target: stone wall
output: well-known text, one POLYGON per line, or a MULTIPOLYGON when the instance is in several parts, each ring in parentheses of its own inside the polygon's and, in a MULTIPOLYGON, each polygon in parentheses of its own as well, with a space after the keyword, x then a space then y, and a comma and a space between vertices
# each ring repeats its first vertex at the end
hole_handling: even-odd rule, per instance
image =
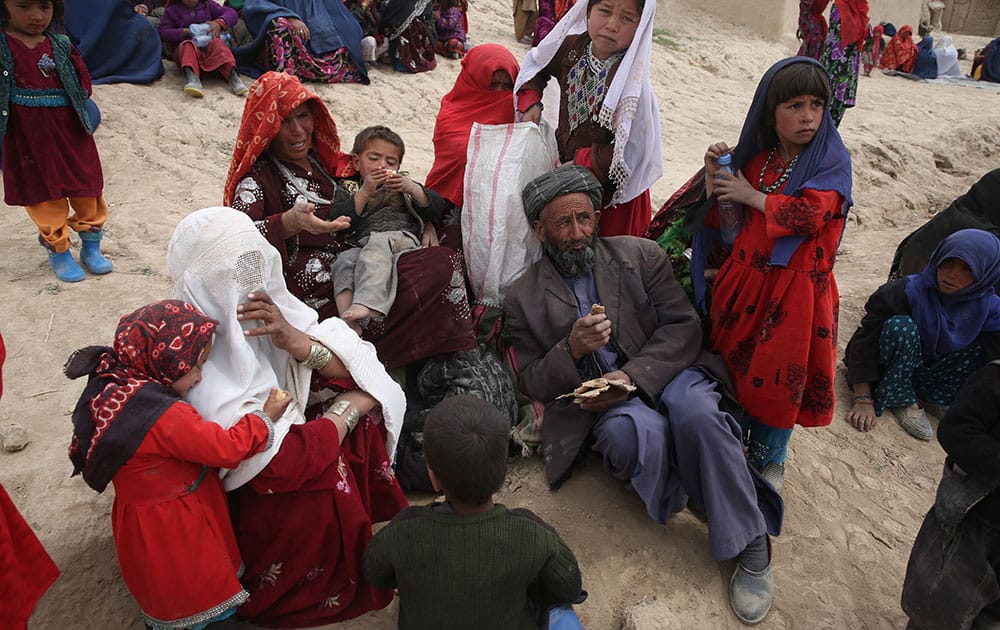
POLYGON ((1000 0, 945 0, 946 4, 943 16, 943 25, 946 32, 980 36, 993 37, 1000 36, 1000 0))

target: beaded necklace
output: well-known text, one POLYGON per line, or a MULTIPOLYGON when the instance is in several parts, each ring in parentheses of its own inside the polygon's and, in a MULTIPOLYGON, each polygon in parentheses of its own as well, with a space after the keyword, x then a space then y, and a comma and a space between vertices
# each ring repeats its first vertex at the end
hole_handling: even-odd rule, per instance
POLYGON ((607 78, 611 70, 624 56, 624 50, 616 53, 605 60, 600 60, 592 55, 592 42, 589 42, 583 54, 570 70, 567 77, 567 118, 571 132, 584 123, 592 120, 596 122, 605 95, 607 78))
POLYGON ((770 185, 764 185, 764 175, 776 154, 777 147, 772 149, 759 174, 758 183, 758 189, 766 194, 772 193, 779 189, 789 178, 798 160, 799 153, 793 158, 782 172, 779 168, 780 176, 777 181, 770 185))

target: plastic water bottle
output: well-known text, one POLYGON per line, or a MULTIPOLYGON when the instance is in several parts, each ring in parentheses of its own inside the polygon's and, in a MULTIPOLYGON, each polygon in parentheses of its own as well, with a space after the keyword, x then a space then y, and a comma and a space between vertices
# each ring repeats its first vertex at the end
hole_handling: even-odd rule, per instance
MULTIPOLYGON (((722 238, 725 244, 732 245, 742 228, 743 214, 744 209, 742 204, 726 201, 719 199, 717 203, 722 238)), ((732 156, 728 153, 718 157, 719 171, 735 175, 735 170, 732 164, 732 156)))
POLYGON ((212 38, 210 32, 210 25, 206 23, 202 23, 198 24, 192 24, 188 26, 192 34, 192 38, 196 46, 200 48, 204 48, 208 45, 212 38))

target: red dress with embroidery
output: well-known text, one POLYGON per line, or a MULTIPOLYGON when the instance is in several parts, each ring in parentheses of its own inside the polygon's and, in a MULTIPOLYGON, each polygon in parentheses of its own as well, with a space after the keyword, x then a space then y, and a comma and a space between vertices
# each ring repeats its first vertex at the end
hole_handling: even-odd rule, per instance
POLYGON ((208 619, 242 602, 246 597, 239 581, 241 559, 230 521, 226 495, 216 470, 210 469, 202 476, 204 466, 232 468, 267 445, 269 428, 258 416, 247 414, 228 430, 204 420, 192 406, 179 400, 157 419, 129 461, 117 471, 112 481, 115 489, 112 522, 116 549, 123 579, 146 617, 161 621, 177 621, 196 617, 190 625, 208 619))
MULTIPOLYGON (((807 426, 826 426, 832 421, 834 406, 834 373, 837 356, 837 329, 839 294, 832 270, 844 226, 843 197, 835 191, 804 190, 799 197, 780 194, 783 188, 767 196, 766 214, 751 208, 745 209, 743 227, 726 262, 722 265, 714 284, 711 309, 711 342, 713 349, 721 354, 735 383, 737 398, 749 414, 767 426, 789 430, 796 424, 807 426), (804 234, 805 238, 784 268, 769 264, 777 238, 804 234)), ((742 171, 750 183, 757 183, 770 151, 752 157, 742 171)), ((770 186, 779 180, 784 165, 775 157, 763 172, 763 184, 770 186)), ((717 214, 713 208, 708 223, 718 225, 717 214)))
POLYGON ((363 555, 372 536, 372 523, 389 520, 408 505, 395 477, 385 448, 386 432, 377 409, 365 416, 341 445, 335 424, 321 418, 293 426, 268 466, 251 481, 234 492, 233 513, 237 538, 246 566, 243 582, 251 598, 238 609, 238 615, 264 627, 303 628, 344 621, 390 604, 394 591, 377 589, 364 579, 361 571, 363 555))

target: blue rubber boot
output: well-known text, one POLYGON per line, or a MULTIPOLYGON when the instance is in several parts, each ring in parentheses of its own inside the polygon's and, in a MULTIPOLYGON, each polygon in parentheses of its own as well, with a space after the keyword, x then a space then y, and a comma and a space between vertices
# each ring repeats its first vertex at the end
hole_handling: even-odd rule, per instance
POLYGON ((106 274, 112 271, 113 265, 112 261, 103 256, 100 251, 100 245, 103 235, 103 231, 96 232, 80 232, 79 235, 82 241, 82 247, 80 257, 81 261, 91 273, 98 275, 106 274))
POLYGON ((76 262, 73 257, 71 252, 67 249, 66 251, 57 253, 50 250, 48 254, 50 263, 58 279, 64 282, 70 283, 84 280, 86 276, 83 270, 76 262))

